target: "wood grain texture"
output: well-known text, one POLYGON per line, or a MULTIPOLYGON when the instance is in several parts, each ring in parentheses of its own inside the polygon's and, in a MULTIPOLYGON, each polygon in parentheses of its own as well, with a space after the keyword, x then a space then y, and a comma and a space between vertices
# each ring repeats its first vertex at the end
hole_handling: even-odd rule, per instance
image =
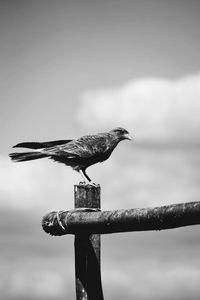
POLYGON ((158 207, 125 209, 108 211, 77 211, 75 210, 60 212, 60 218, 65 229, 62 229, 57 222, 56 216, 56 212, 52 212, 46 215, 43 219, 42 225, 45 232, 54 235, 95 233, 104 234, 122 232, 141 231, 160 230, 169 229, 200 224, 200 202, 190 202, 186 203, 181 203, 158 207))
MULTIPOLYGON (((100 234, 95 234, 81 233, 75 235, 75 240, 74 244, 75 248, 75 267, 76 289, 76 300, 103 300, 103 294, 101 281, 100 260, 100 234)), ((90 185, 79 185, 74 187, 75 205, 75 209, 84 208, 95 208, 100 209, 100 186, 95 187, 90 185)))

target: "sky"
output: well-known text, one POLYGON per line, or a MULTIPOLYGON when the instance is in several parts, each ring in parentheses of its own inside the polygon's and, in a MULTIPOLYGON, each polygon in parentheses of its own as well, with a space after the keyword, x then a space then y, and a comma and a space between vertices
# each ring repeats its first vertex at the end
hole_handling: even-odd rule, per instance
MULTIPOLYGON (((7 158, 12 146, 21 141, 37 141, 74 138, 85 134, 107 131, 118 126, 124 126, 133 136, 133 142, 125 141, 119 145, 107 162, 89 168, 88 174, 96 182, 101 184, 102 194, 102 209, 113 209, 156 206, 199 200, 200 160, 199 152, 200 108, 200 34, 200 1, 175 0, 171 1, 159 0, 56 1, 0 0, 0 35, 1 39, 0 68, 0 216, 1 246, 0 297, 5 300, 18 299, 75 299, 73 243, 73 236, 53 238, 43 232, 40 225, 43 215, 50 211, 73 208, 73 186, 81 180, 79 174, 64 166, 45 160, 14 164, 7 158)), ((117 234, 102 236, 102 277, 105 299, 176 299, 199 299, 200 290, 199 285, 200 272, 199 255, 199 226, 157 232, 117 234)))

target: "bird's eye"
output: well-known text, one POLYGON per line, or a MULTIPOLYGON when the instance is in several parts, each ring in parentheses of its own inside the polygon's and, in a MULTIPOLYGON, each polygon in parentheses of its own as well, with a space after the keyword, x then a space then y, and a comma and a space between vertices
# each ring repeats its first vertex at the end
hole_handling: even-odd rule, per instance
POLYGON ((129 133, 128 132, 126 129, 119 127, 117 129, 116 127, 113 131, 120 135, 124 135, 129 133))

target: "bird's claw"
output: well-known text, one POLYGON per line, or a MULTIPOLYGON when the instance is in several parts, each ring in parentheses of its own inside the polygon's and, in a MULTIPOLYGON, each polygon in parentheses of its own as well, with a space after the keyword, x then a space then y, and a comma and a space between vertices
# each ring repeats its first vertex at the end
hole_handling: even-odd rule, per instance
POLYGON ((95 183, 90 181, 86 182, 85 181, 83 182, 78 183, 81 185, 90 185, 96 187, 99 185, 95 183))
POLYGON ((93 182, 92 182, 87 183, 92 186, 97 187, 99 185, 97 184, 93 182))
POLYGON ((60 219, 60 218, 59 214, 63 212, 64 211, 60 211, 56 213, 56 215, 57 221, 60 227, 64 230, 65 230, 65 228, 62 223, 60 219))

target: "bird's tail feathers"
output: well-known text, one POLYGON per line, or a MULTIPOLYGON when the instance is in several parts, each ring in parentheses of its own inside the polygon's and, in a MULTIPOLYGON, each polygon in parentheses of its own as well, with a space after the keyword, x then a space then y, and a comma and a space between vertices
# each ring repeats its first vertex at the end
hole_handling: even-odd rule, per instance
POLYGON ((44 147, 43 144, 44 143, 36 142, 22 142, 24 143, 20 143, 12 147, 15 148, 19 148, 17 147, 23 148, 38 149, 40 149, 44 147))
POLYGON ((60 145, 67 143, 68 143, 73 140, 55 140, 57 141, 41 142, 27 142, 19 143, 16 145, 12 147, 15 148, 25 148, 36 149, 40 149, 45 148, 52 147, 60 145))
POLYGON ((12 160, 16 162, 19 162, 32 160, 39 159, 45 157, 46 157, 46 155, 42 153, 38 152, 23 152, 21 153, 10 153, 9 155, 12 160))

